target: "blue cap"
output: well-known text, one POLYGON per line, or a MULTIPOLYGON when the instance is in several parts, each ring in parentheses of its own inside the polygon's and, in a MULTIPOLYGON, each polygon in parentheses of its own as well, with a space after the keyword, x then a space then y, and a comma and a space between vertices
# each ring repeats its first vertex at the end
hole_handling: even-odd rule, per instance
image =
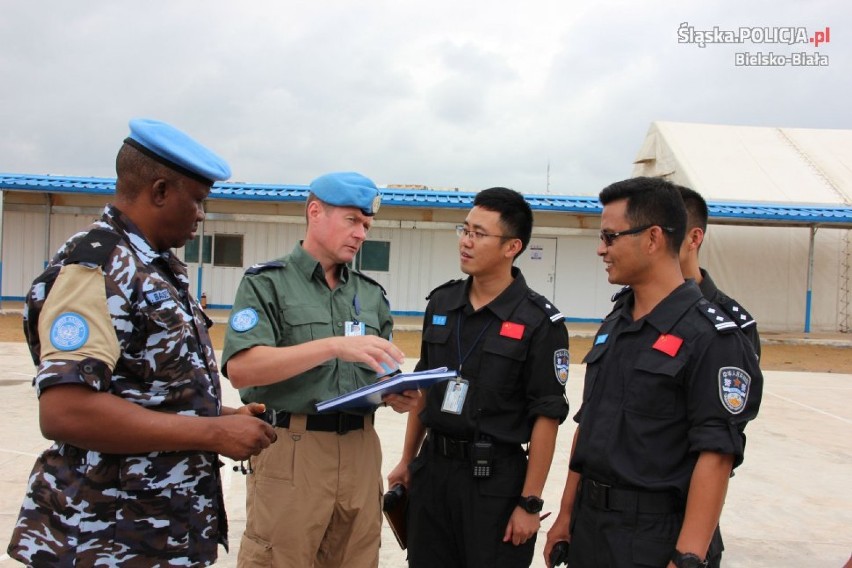
POLYGON ((310 183, 310 191, 318 198, 329 205, 345 207, 355 207, 361 210, 365 215, 372 216, 378 211, 381 199, 378 189, 373 181, 360 174, 353 172, 341 172, 322 175, 310 183))
POLYGON ((225 161, 210 150, 200 144, 181 131, 166 123, 149 119, 135 119, 130 121, 130 136, 123 141, 150 157, 176 171, 200 182, 212 185, 214 181, 222 181, 231 177, 231 169, 225 161))

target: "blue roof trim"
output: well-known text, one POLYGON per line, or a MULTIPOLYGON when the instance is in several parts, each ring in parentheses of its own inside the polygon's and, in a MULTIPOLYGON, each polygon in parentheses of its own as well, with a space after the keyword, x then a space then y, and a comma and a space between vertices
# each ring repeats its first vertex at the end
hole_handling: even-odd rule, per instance
MULTIPOLYGON (((776 223, 842 225, 852 227, 852 205, 809 205, 739 202, 708 201, 710 216, 713 221, 746 222, 750 221, 776 223)), ((112 195, 115 189, 115 178, 80 177, 0 173, 0 189, 85 194, 112 195)), ((214 199, 239 200, 270 202, 304 202, 309 192, 309 186, 303 185, 246 184, 242 183, 224 182, 214 184, 210 197, 214 199)), ((471 207, 475 196, 474 192, 439 191, 406 189, 381 188, 383 206, 467 209, 471 207)), ((602 208, 596 197, 582 196, 529 194, 524 196, 534 211, 559 212, 596 216, 601 214, 602 208)))

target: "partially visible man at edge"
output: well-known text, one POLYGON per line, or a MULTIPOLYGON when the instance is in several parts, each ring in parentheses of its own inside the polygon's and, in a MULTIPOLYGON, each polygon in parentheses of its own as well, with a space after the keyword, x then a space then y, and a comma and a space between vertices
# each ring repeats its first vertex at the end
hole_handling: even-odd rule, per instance
POLYGON ((752 316, 738 302, 719 290, 706 269, 700 267, 699 260, 699 253, 706 234, 709 215, 708 207, 703 197, 695 190, 681 186, 676 186, 680 193, 685 205, 687 213, 687 222, 686 233, 679 255, 681 268, 684 277, 694 279, 706 299, 722 308, 726 313, 740 328, 752 345, 759 360, 761 353, 761 347, 757 324, 752 316))
POLYGON ((101 219, 65 243, 27 295, 23 327, 37 370, 34 382, 39 398, 39 417, 43 435, 56 442, 37 459, 8 551, 11 557, 32 566, 205 566, 215 563, 218 543, 227 547, 227 527, 217 453, 239 460, 254 455, 275 441, 274 429, 252 415, 263 411, 262 405, 249 405, 236 410, 222 406, 219 374, 207 328, 212 324, 190 293, 185 266, 170 249, 184 246, 204 218, 203 204, 214 182, 231 176, 226 162, 172 126, 154 120, 134 120, 116 159, 117 180, 114 204, 106 206, 101 219))

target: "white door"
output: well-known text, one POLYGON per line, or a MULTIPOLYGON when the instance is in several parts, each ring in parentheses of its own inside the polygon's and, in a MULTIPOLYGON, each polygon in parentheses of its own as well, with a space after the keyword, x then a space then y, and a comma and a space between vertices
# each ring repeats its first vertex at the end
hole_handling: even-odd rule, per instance
POLYGON ((520 268, 529 287, 547 298, 551 301, 555 301, 555 283, 557 238, 533 237, 526 250, 520 255, 515 264, 520 268))

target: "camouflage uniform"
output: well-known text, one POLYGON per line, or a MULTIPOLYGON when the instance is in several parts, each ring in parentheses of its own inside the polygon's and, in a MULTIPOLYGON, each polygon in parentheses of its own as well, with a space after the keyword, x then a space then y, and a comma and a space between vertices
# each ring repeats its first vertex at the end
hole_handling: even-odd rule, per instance
MULTIPOLYGON (((33 383, 39 393, 57 384, 84 384, 155 411, 196 416, 217 416, 222 412, 219 374, 207 328, 211 324, 189 292, 185 267, 172 253, 156 253, 135 225, 117 209, 108 205, 102 218, 83 233, 73 235, 34 284, 27 297, 24 326, 32 356, 39 369, 33 383)), ((227 528, 217 454, 202 451, 156 452, 140 455, 116 455, 55 443, 37 459, 8 551, 11 557, 34 566, 208 566, 217 559, 217 544, 227 545, 227 528)))

